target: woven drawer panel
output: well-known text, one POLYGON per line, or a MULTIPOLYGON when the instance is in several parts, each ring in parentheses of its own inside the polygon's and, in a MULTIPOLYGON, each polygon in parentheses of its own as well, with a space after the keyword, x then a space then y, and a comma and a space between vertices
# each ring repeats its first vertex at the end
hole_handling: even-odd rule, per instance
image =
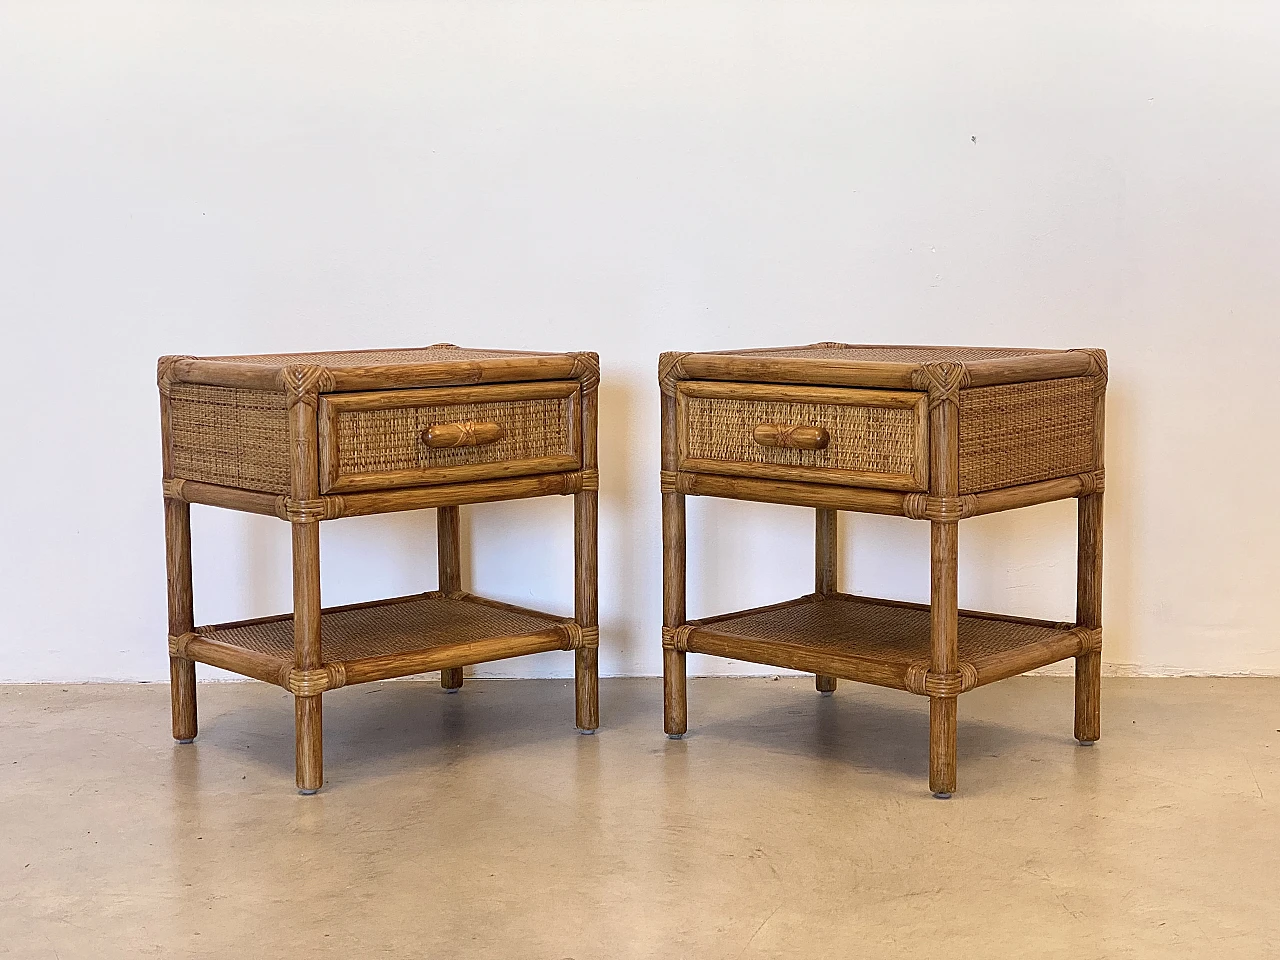
POLYGON ((576 454, 570 413, 574 397, 451 404, 362 411, 342 411, 337 418, 337 466, 339 476, 532 459, 576 454), (504 427, 504 437, 493 443, 471 447, 431 448, 421 441, 421 434, 428 426, 469 421, 494 422, 504 427))
POLYGON ((959 405, 959 445, 960 491, 963 495, 1090 472, 1093 468, 1094 381, 1088 378, 1064 379, 962 390, 959 405))
POLYGON ((170 428, 174 473, 178 478, 270 493, 288 492, 290 480, 286 395, 262 391, 180 383, 170 387, 170 428))
POLYGON ((686 426, 686 456, 695 459, 801 466, 892 474, 911 474, 915 461, 915 422, 911 409, 838 404, 687 397, 682 397, 686 426), (764 447, 752 439, 755 426, 772 423, 824 426, 831 436, 830 445, 822 450, 764 447))

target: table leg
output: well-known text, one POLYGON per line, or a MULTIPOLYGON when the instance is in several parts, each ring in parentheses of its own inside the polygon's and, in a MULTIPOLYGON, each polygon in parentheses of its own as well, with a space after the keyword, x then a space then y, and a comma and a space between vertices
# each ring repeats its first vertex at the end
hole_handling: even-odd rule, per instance
MULTIPOLYGON (((816 512, 815 543, 815 592, 822 595, 834 594, 838 589, 838 511, 819 507, 816 512)), ((820 674, 815 676, 815 687, 824 696, 831 696, 837 688, 837 678, 820 674)))
MULTIPOLYGON (((314 670, 322 665, 321 643, 319 539, 319 522, 297 522, 292 525, 294 593, 295 663, 300 670, 314 670)), ((321 695, 295 698, 296 783, 300 793, 313 794, 323 785, 322 718, 321 695)))
MULTIPOLYGON (((190 505, 186 502, 167 498, 164 502, 166 543, 168 621, 169 635, 176 637, 191 632, 194 624, 193 605, 190 527, 190 505)), ((194 661, 170 655, 172 736, 180 743, 191 743, 197 735, 198 726, 194 661)))
MULTIPOLYGON (((1078 498, 1077 625, 1099 629, 1102 624, 1103 493, 1098 492, 1078 498)), ((1101 650, 1077 656, 1075 670, 1075 715, 1074 732, 1077 740, 1086 744, 1096 742, 1100 737, 1101 650)))
MULTIPOLYGON (((662 498, 663 528, 663 571, 664 627, 673 628, 683 625, 685 618, 686 553, 685 544, 685 496, 677 493, 663 493, 662 498)), ((687 732, 686 652, 664 646, 664 728, 669 738, 678 739, 687 732)))
MULTIPOLYGON (((942 675, 958 672, 958 522, 931 522, 931 672, 942 675)), ((957 718, 956 697, 930 697, 930 789, 936 798, 949 798, 956 788, 957 718)))
MULTIPOLYGON (((439 506, 436 511, 438 560, 438 589, 445 594, 461 591, 460 526, 459 506, 439 506)), ((455 692, 463 686, 464 680, 463 667, 444 668, 440 672, 440 685, 449 693, 455 692)))
MULTIPOLYGON (((598 491, 585 490, 575 494, 575 617, 578 625, 584 629, 598 627, 598 491)), ((592 734, 599 725, 598 637, 588 645, 580 646, 575 652, 575 721, 577 729, 584 734, 592 734)))

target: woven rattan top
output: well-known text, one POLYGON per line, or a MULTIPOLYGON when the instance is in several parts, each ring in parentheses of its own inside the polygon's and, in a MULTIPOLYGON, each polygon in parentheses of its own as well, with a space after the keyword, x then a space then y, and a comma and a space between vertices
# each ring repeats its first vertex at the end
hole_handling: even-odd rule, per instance
POLYGON ((321 393, 484 383, 575 379, 585 383, 598 381, 599 365, 595 353, 566 353, 463 348, 448 343, 422 347, 393 349, 202 357, 179 356, 161 357, 157 374, 162 389, 176 382, 280 392, 313 388, 321 393))
POLYGON ((816 360, 834 360, 856 362, 899 363, 915 364, 942 361, 963 363, 976 361, 1031 356, 1055 351, 1031 349, 988 347, 918 346, 888 346, 821 343, 811 345, 727 352, 730 356, 816 360))
POLYGON ((335 369, 358 367, 435 363, 443 361, 466 361, 512 357, 549 356, 555 355, 537 352, 480 349, 459 347, 451 344, 437 344, 429 347, 367 350, 209 357, 200 359, 280 367, 297 364, 322 366, 335 369))
MULTIPOLYGON (((377 656, 390 656, 501 637, 524 636, 554 629, 565 620, 534 612, 493 605, 472 597, 450 598, 435 592, 393 601, 323 611, 321 619, 322 653, 324 662, 350 661, 377 656)), ((293 618, 279 618, 217 627, 199 627, 196 632, 204 638, 232 645, 287 662, 294 658, 293 618)))
POLYGON ((964 369, 958 378, 962 386, 994 385, 1060 378, 1105 375, 1105 355, 1102 351, 991 347, 886 345, 862 345, 827 342, 798 346, 664 355, 659 372, 664 380, 692 379, 914 389, 922 389, 932 378, 926 375, 934 365, 957 365, 964 369))

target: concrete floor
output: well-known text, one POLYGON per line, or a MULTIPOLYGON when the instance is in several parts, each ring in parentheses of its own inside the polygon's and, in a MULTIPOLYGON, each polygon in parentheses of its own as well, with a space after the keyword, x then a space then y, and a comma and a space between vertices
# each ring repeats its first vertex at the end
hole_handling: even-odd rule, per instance
POLYGON ((186 748, 169 740, 167 686, 0 686, 0 958, 264 957, 662 958, 815 957, 1091 958, 1280 957, 1280 680, 1106 680, 1103 741, 1088 749, 1071 740, 1071 681, 1021 677, 967 694, 960 700, 959 793, 948 802, 927 793, 927 705, 921 698, 848 684, 826 700, 805 680, 697 680, 690 682, 690 737, 679 743, 661 736, 659 680, 604 680, 603 728, 596 738, 573 733, 571 685, 560 681, 469 681, 461 695, 447 696, 435 684, 391 683, 345 689, 326 696, 326 790, 310 799, 294 793, 291 698, 261 683, 200 686, 201 738, 186 748))

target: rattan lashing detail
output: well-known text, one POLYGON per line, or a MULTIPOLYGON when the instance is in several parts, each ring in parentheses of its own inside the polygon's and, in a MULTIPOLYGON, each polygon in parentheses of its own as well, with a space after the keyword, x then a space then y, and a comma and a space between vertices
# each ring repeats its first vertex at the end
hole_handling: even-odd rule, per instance
POLYGON ((575 355, 571 377, 581 382, 583 391, 588 391, 596 389, 600 381, 600 370, 598 354, 590 353, 579 353, 575 355))
POLYGON ((683 358, 690 355, 686 352, 668 352, 660 355, 658 367, 658 377, 660 389, 663 394, 674 397, 676 390, 676 381, 686 378, 680 364, 683 358))
POLYGON ((279 684, 294 695, 304 697, 317 696, 329 690, 341 687, 346 684, 346 670, 343 662, 327 663, 321 668, 305 670, 286 664, 282 666, 279 684))
POLYGON ((945 401, 957 402, 961 391, 969 384, 969 374, 963 362, 952 360, 927 361, 912 373, 912 382, 915 389, 928 391, 930 409, 945 401))
POLYGON ((660 489, 662 493, 674 493, 678 492, 677 483, 679 475, 677 471, 672 471, 664 470, 660 472, 660 489))
POLYGON ((956 672, 950 673, 938 673, 932 672, 930 661, 921 659, 912 662, 906 669, 904 684, 906 691, 919 695, 934 697, 954 697, 976 687, 978 682, 977 669, 968 661, 961 661, 956 672))
POLYGON ((905 495, 903 503, 903 515, 911 519, 945 522, 954 522, 974 516, 977 512, 978 502, 976 496, 943 497, 917 493, 905 495))
POLYGON ((676 627, 663 627, 661 631, 663 648, 683 653, 687 652, 689 648, 688 643, 690 635, 694 628, 690 624, 676 627))
POLYGON ((197 359, 189 355, 171 355, 159 357, 157 364, 157 386, 162 397, 168 398, 174 381, 172 374, 174 366, 180 361, 197 359))
POLYGON ((309 500, 297 500, 288 496, 279 496, 276 501, 276 515, 281 519, 291 523, 309 523, 340 518, 343 514, 344 502, 341 496, 327 496, 309 500))
POLYGON ((325 366, 297 364, 289 364, 282 369, 280 375, 281 384, 288 398, 289 407, 301 402, 311 406, 317 405, 319 393, 329 392, 335 389, 335 381, 332 373, 325 366))

